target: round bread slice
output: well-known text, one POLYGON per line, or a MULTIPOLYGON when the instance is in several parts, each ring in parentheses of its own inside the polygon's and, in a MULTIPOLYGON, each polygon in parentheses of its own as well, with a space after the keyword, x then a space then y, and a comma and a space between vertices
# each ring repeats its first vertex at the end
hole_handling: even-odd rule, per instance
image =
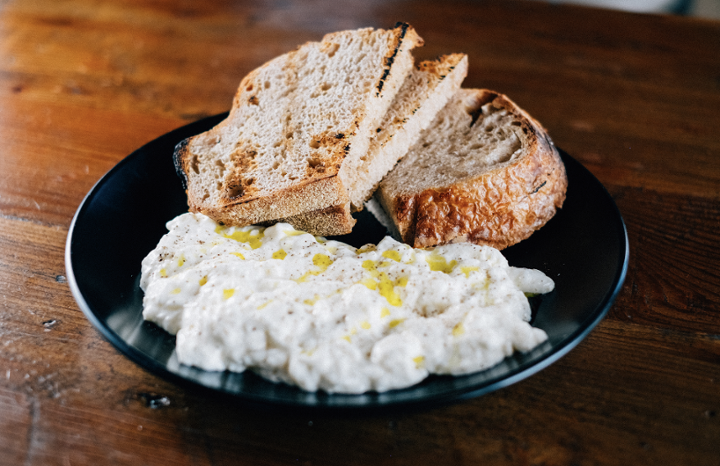
POLYGON ((460 89, 408 153, 382 181, 376 195, 403 241, 415 247, 425 247, 454 242, 470 242, 502 249, 524 240, 551 219, 564 202, 567 185, 566 172, 557 150, 544 128, 506 96, 485 89, 460 89))

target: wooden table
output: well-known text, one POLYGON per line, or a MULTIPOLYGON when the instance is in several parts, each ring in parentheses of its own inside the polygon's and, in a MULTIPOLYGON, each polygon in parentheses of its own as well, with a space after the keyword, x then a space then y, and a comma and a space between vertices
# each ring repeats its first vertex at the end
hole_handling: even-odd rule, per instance
POLYGON ((720 23, 679 17, 641 15, 530 2, 318 1, 300 5, 295 2, 241 2, 41 0, 36 2, 6 1, 0 7, 0 465, 48 465, 113 464, 144 465, 275 464, 718 465, 720 459, 720 23), (241 77, 267 60, 330 31, 367 26, 390 27, 399 19, 411 23, 427 41, 416 57, 429 58, 447 52, 466 52, 471 60, 465 87, 488 87, 507 94, 545 124, 557 144, 586 166, 610 190, 628 226, 631 254, 626 283, 610 313, 585 341, 558 362, 530 378, 485 396, 441 408, 353 417, 284 412, 268 413, 173 385, 146 372, 115 350, 84 317, 74 300, 65 277, 64 246, 72 216, 88 190, 107 171, 136 148, 170 130, 200 118, 227 110, 241 77))

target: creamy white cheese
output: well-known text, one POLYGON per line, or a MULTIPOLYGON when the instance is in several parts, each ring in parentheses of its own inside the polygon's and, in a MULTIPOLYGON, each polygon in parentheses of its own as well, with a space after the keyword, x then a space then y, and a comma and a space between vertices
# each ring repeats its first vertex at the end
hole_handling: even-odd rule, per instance
POLYGON ((294 384, 308 391, 359 393, 371 390, 382 391, 415 385, 432 373, 460 375, 488 368, 517 350, 526 352, 548 338, 542 330, 529 326, 531 311, 525 293, 545 293, 554 289, 553 281, 537 270, 511 268, 498 250, 466 243, 446 245, 426 250, 414 249, 387 236, 377 246, 367 245, 361 249, 301 232, 284 223, 267 228, 255 227, 225 228, 203 215, 186 213, 167 223, 169 231, 142 263, 141 287, 145 291, 143 316, 176 336, 176 349, 179 362, 211 371, 242 371, 250 369, 271 380, 294 384))

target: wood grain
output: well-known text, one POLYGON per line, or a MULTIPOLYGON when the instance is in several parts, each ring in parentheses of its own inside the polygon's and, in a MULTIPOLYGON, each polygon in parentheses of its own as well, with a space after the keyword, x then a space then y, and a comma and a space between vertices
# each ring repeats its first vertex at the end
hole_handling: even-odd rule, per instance
POLYGON ((720 271, 717 266, 720 262, 720 249, 717 245, 718 228, 720 224, 720 202, 716 199, 660 193, 636 188, 619 188, 611 186, 611 192, 626 221, 631 248, 631 256, 626 283, 611 314, 611 318, 668 329, 720 335, 720 271))
POLYGON ((292 2, 40 0, 36 2, 6 1, 0 7, 0 308, 0 464, 49 465, 107 464, 150 465, 298 464, 327 465, 351 464, 644 465, 720 465, 720 139, 720 23, 686 18, 635 14, 526 1, 334 1, 292 2), (420 60, 451 52, 467 52, 471 61, 465 87, 486 87, 507 94, 546 126, 556 143, 594 172, 615 199, 627 225, 631 254, 626 283, 605 320, 575 350, 535 376, 486 396, 434 409, 349 416, 269 410, 174 385, 147 372, 116 351, 90 324, 74 301, 65 278, 64 246, 72 216, 86 193, 103 174, 136 148, 180 125, 227 110, 241 77, 268 59, 337 29, 392 25, 399 20, 411 22, 427 42, 416 54, 420 60))

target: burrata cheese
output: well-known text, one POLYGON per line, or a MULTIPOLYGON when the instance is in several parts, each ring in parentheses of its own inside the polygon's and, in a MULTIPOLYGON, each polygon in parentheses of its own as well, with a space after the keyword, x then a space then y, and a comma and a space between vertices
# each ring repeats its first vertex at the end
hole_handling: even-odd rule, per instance
POLYGON ((242 371, 250 369, 269 379, 296 385, 305 390, 350 393, 388 390, 412 386, 432 374, 466 374, 491 367, 515 351, 528 351, 547 339, 546 333, 528 324, 532 313, 525 293, 548 293, 555 284, 540 271, 510 267, 499 250, 467 243, 446 245, 424 250, 414 249, 387 236, 377 245, 367 245, 359 249, 343 243, 312 236, 282 222, 271 227, 223 227, 202 214, 186 213, 167 223, 168 232, 142 263, 141 288, 145 291, 143 317, 175 335, 178 361, 210 371, 242 371))

